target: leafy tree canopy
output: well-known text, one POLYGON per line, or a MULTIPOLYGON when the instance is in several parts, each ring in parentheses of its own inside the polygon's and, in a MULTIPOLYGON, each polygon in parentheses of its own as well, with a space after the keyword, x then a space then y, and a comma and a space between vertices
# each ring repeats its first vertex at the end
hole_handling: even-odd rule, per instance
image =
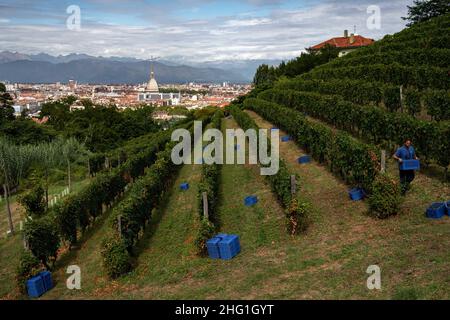
POLYGON ((415 0, 412 6, 408 6, 408 13, 407 17, 401 18, 409 22, 406 26, 411 26, 417 23, 425 21, 438 16, 450 13, 450 0, 415 0))

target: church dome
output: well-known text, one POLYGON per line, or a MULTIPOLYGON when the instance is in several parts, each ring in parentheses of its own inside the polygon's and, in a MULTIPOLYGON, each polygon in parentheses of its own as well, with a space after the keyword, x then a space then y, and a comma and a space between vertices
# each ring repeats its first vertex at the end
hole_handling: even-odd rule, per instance
POLYGON ((159 93, 159 88, 156 80, 152 77, 148 83, 146 87, 146 91, 151 92, 159 93))

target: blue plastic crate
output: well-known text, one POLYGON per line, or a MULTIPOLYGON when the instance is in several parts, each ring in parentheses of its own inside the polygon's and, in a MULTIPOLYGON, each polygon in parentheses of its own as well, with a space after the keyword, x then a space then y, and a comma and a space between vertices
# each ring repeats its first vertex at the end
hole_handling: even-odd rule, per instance
POLYGON ((304 156, 303 156, 299 158, 298 157, 298 162, 299 164, 303 164, 310 163, 311 161, 311 157, 307 155, 306 155, 304 156))
POLYGON ((418 160, 403 160, 401 164, 400 165, 400 170, 419 170, 420 168, 420 161, 418 160))
POLYGON ((245 206, 251 206, 255 205, 258 201, 258 200, 257 196, 249 196, 245 198, 244 202, 245 206))
POLYGON ((289 136, 284 136, 282 137, 281 138, 282 143, 283 142, 287 142, 293 139, 289 136))
POLYGON ((206 243, 208 254, 210 258, 215 259, 220 259, 220 254, 218 244, 222 239, 221 237, 217 237, 217 236, 213 238, 208 240, 206 243))
POLYGON ((359 188, 354 188, 349 191, 349 196, 351 200, 355 201, 359 201, 363 199, 365 195, 363 189, 359 188))
POLYGON ((36 298, 41 296, 46 292, 43 279, 42 277, 38 275, 28 280, 26 284, 29 297, 34 298, 36 298))
POLYGON ((446 211, 448 212, 446 212, 449 217, 450 215, 450 200, 446 202, 446 208, 447 210, 446 211))
POLYGON ((183 183, 181 184, 180 185, 180 189, 183 190, 188 190, 189 188, 189 183, 183 183))
POLYGON ((39 276, 42 278, 44 285, 45 290, 48 291, 52 289, 53 287, 52 275, 51 274, 49 271, 44 271, 39 274, 39 276))
POLYGON ((220 254, 220 258, 224 260, 229 260, 233 258, 238 254, 239 254, 241 250, 240 246, 239 237, 236 235, 229 235, 225 237, 218 243, 220 254))
POLYGON ((445 215, 446 211, 446 207, 445 203, 441 202, 435 202, 437 203, 433 203, 426 211, 426 215, 428 218, 435 219, 439 219, 443 217, 445 215))

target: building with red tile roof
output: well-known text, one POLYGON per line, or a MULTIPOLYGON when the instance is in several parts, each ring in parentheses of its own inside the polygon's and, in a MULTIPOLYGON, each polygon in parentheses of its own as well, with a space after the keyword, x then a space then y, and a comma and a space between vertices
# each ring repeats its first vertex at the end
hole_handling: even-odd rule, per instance
POLYGON ((313 46, 310 49, 314 51, 318 51, 325 47, 327 44, 335 47, 341 50, 338 56, 342 56, 358 48, 371 45, 375 42, 373 39, 363 37, 363 36, 351 34, 349 37, 347 29, 346 31, 345 29, 343 37, 335 37, 313 46))

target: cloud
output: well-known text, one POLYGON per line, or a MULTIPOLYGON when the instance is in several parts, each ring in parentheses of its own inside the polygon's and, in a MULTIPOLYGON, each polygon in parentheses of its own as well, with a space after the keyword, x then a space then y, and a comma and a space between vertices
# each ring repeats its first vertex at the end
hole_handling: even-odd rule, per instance
MULTIPOLYGON (((15 1, 13 5, 0 5, 1 9, 7 6, 7 16, 2 16, 6 11, 0 10, 0 24, 3 19, 12 20, 2 24, 0 35, 0 45, 1 49, 32 53, 44 52, 55 55, 73 53, 84 53, 94 55, 116 55, 141 58, 148 58, 151 54, 167 58, 182 56, 184 60, 205 61, 225 59, 288 59, 297 56, 305 48, 335 36, 340 36, 345 28, 352 31, 355 24, 359 34, 377 39, 386 34, 397 32, 404 28, 405 22, 400 18, 406 14, 406 6, 413 0, 403 1, 379 0, 304 1, 299 5, 276 0, 242 0, 253 7, 252 12, 242 10, 243 15, 228 16, 222 13, 209 12, 206 8, 217 3, 211 0, 186 0, 162 1, 157 4, 144 1, 95 0, 88 3, 81 3, 82 11, 82 30, 78 32, 68 30, 65 25, 66 16, 64 5, 57 11, 47 10, 50 6, 44 6, 46 11, 32 4, 27 8, 28 1, 15 1), (368 5, 380 5, 382 21, 381 30, 369 30, 366 25, 368 5), (190 12, 196 8, 201 8, 202 18, 192 18, 184 16, 180 12, 190 12), (96 11, 104 7, 105 11, 96 11)), ((238 6, 240 1, 228 3, 238 6)))

